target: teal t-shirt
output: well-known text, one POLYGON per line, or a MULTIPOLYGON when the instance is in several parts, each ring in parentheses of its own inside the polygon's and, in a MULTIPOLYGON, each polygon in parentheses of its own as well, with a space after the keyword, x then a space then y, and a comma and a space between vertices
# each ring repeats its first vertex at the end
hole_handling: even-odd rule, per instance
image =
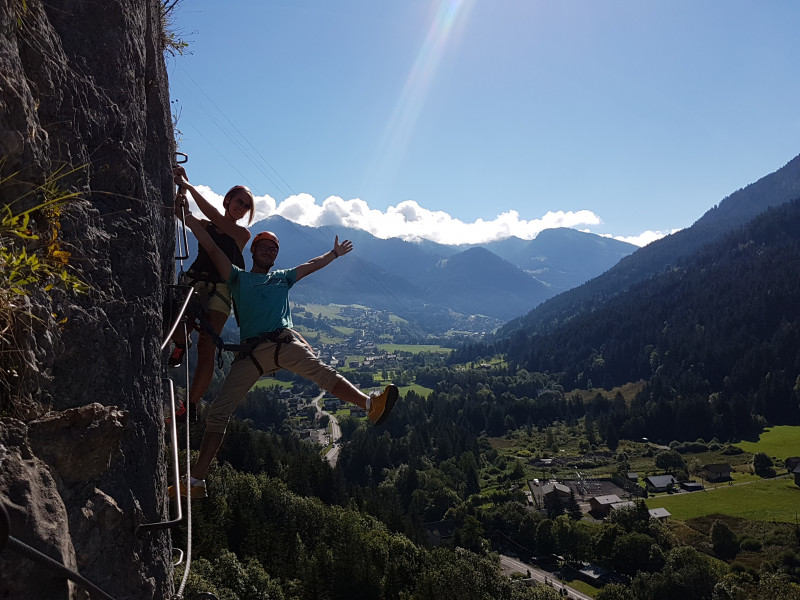
POLYGON ((293 327, 289 305, 288 292, 296 281, 296 269, 277 270, 266 273, 253 273, 232 265, 231 272, 226 282, 230 289, 238 313, 241 340, 259 336, 261 334, 283 328, 293 327))

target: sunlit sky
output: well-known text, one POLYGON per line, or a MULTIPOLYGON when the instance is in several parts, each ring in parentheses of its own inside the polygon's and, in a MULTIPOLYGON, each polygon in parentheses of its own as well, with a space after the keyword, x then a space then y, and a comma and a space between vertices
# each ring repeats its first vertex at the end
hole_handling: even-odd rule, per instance
POLYGON ((380 237, 429 238, 443 243, 482 242, 512 235, 531 240, 543 228, 565 226, 642 244, 689 225, 726 196, 781 167, 800 152, 800 2, 793 0, 397 0, 392 3, 372 0, 182 0, 171 26, 189 44, 188 53, 168 59, 172 104, 189 178, 215 202, 234 184, 248 185, 257 197, 259 219, 275 213, 305 225, 344 225, 365 229, 380 237))

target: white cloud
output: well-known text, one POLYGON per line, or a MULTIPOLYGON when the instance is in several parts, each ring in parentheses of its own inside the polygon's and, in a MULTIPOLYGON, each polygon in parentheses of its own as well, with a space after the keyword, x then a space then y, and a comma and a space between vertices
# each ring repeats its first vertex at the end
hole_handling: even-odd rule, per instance
POLYGON ((530 221, 521 219, 516 211, 509 211, 498 215, 491 221, 479 219, 471 223, 466 223, 442 211, 432 211, 422 207, 414 201, 405 201, 384 211, 370 208, 366 202, 360 199, 345 200, 336 196, 327 197, 319 207, 311 196, 304 194, 291 197, 278 205, 276 213, 290 220, 312 227, 339 225, 364 230, 380 238, 398 237, 411 240, 422 238, 446 244, 478 243, 501 239, 512 235, 525 239, 533 239, 543 229, 600 223, 600 218, 589 210, 574 212, 549 212, 540 219, 530 221))
MULTIPOLYGON (((549 211, 539 218, 530 220, 521 219, 516 209, 497 214, 493 220, 478 219, 470 223, 464 222, 442 211, 432 211, 422 207, 414 201, 405 201, 383 211, 371 208, 361 199, 346 200, 336 196, 330 196, 319 205, 313 196, 303 193, 290 196, 279 204, 270 196, 257 196, 254 223, 274 214, 308 227, 341 226, 363 230, 383 239, 397 237, 408 240, 426 239, 444 244, 482 243, 514 236, 528 240, 535 238, 542 230, 561 227, 574 228, 589 231, 585 226, 596 226, 602 223, 600 217, 590 210, 568 211, 549 211)), ((637 236, 606 235, 641 247, 668 234, 663 232, 647 231, 637 236)), ((223 197, 206 186, 199 185, 195 187, 206 200, 221 211, 223 197)), ((192 211, 198 213, 196 204, 190 199, 192 211)))
POLYGON ((625 242, 641 247, 645 246, 652 242, 677 232, 681 229, 673 229, 673 230, 666 232, 648 230, 636 236, 615 236, 608 234, 600 234, 604 237, 608 237, 625 242))

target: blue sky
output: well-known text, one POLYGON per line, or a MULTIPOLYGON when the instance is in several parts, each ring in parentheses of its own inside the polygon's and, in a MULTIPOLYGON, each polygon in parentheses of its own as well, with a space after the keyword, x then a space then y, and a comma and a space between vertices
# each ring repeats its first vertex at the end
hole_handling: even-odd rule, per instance
POLYGON ((189 44, 189 53, 168 60, 173 109, 190 179, 215 200, 234 184, 248 185, 257 196, 259 217, 276 213, 306 225, 339 224, 363 228, 380 237, 424 237, 445 243, 486 241, 511 234, 530 239, 545 227, 568 226, 641 244, 690 225, 724 197, 775 170, 800 153, 800 4, 794 0, 544 0, 268 0, 183 0, 172 26, 189 44))

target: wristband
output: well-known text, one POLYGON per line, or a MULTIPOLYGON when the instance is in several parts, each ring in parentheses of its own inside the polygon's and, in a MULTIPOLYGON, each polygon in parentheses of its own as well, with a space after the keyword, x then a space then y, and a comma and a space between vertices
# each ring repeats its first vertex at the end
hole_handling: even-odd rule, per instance
POLYGON ((332 251, 333 253, 335 258, 338 258, 339 256, 339 255, 336 250, 337 249, 333 249, 332 251))

